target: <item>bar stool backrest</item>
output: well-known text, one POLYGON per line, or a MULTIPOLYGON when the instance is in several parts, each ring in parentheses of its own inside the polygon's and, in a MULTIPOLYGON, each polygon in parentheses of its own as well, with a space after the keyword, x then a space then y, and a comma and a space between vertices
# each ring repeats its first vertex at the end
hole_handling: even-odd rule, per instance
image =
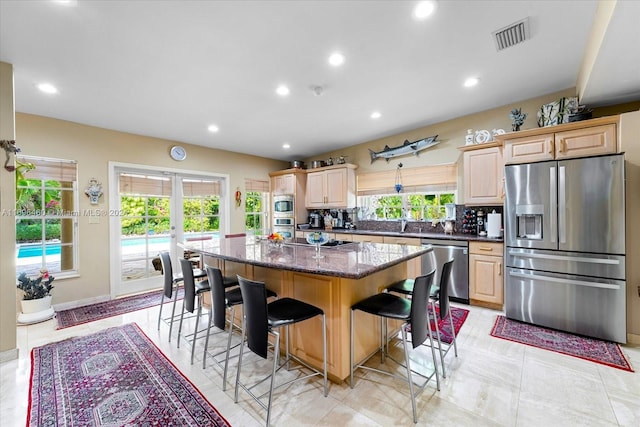
POLYGON ((160 256, 162 267, 164 279, 164 293, 165 297, 171 299, 173 291, 173 274, 170 256, 169 252, 165 251, 160 252, 160 256))
POLYGON ((442 273, 440 279, 439 307, 439 316, 441 320, 446 318, 450 312, 450 304, 449 299, 450 281, 452 268, 454 260, 453 258, 443 264, 442 273))
POLYGON ((191 261, 187 259, 181 258, 180 262, 183 273, 184 283, 184 306, 186 311, 193 313, 195 308, 195 281, 191 261))
POLYGON ((213 311, 213 322, 214 326, 222 330, 225 330, 225 313, 226 305, 224 285, 224 281, 221 270, 215 267, 207 266, 206 269, 210 290, 210 295, 211 299, 210 303, 213 311))
POLYGON ((433 269, 430 273, 417 277, 414 282, 413 293, 411 297, 411 340, 414 349, 423 343, 429 335, 429 328, 428 305, 430 292, 433 282, 435 272, 433 269))
POLYGON ((266 287, 263 282, 255 281, 244 278, 238 275, 238 281, 240 286, 243 303, 244 320, 243 325, 245 329, 247 337, 247 344, 250 350, 263 358, 267 359, 268 339, 268 320, 266 287))

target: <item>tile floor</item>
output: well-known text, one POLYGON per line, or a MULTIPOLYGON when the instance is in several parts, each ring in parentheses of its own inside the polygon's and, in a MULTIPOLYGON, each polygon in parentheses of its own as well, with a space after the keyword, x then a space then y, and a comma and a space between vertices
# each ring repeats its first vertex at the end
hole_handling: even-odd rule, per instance
MULTIPOLYGON (((630 373, 579 359, 491 337, 489 333, 498 312, 469 306, 470 313, 458 339, 459 356, 456 360, 451 352, 445 362, 450 374, 442 381, 441 391, 436 391, 434 383, 430 383, 418 398, 418 425, 487 426, 640 426, 640 373, 630 373)), ((238 405, 233 402, 233 388, 230 382, 225 393, 221 390, 222 370, 209 360, 206 370, 202 369, 201 342, 194 366, 190 364, 190 346, 184 342, 177 349, 175 339, 167 343, 168 326, 164 323, 158 333, 156 329, 158 307, 57 331, 55 320, 18 328, 19 359, 3 363, 0 367, 0 424, 4 427, 25 425, 28 401, 31 348, 70 337, 92 333, 103 328, 136 322, 175 364, 201 391, 233 426, 264 426, 265 413, 242 391, 238 405)), ((328 398, 322 398, 321 381, 317 378, 281 389, 274 399, 272 425, 293 426, 413 426, 412 415, 406 384, 371 372, 359 371, 354 390, 343 384, 330 384, 328 398)), ((627 346, 623 349, 635 370, 640 371, 640 348, 627 346)), ((219 334, 210 344, 210 349, 223 348, 223 337, 219 334)), ((251 370, 259 369, 260 364, 254 359, 251 370)), ((235 380, 235 369, 231 369, 231 378, 235 380)))

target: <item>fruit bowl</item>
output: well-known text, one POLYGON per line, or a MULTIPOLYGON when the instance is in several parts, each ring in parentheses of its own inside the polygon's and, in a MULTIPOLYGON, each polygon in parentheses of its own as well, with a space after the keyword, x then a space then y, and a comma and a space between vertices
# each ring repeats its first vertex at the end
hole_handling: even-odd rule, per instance
POLYGON ((310 232, 312 233, 307 233, 305 236, 307 243, 317 245, 322 245, 328 242, 329 240, 329 236, 327 233, 321 232, 310 232))

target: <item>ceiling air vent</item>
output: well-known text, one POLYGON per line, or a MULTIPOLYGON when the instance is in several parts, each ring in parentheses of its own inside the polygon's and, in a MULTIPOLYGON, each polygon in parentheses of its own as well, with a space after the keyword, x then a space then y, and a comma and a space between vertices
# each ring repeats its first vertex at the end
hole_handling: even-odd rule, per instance
POLYGON ((492 33, 495 39, 497 52, 528 40, 530 36, 529 31, 529 19, 528 17, 524 19, 496 31, 492 33))

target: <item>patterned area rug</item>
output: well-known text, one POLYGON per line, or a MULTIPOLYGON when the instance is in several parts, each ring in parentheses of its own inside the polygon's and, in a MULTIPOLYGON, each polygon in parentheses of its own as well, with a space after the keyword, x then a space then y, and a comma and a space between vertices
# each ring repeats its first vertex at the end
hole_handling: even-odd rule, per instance
POLYGON ((73 338, 32 349, 32 367, 27 426, 149 426, 153 425, 194 426, 229 426, 229 424, 204 397, 164 355, 135 323, 112 328, 91 335, 73 338))
POLYGON ((630 364, 618 344, 587 337, 579 336, 530 324, 508 319, 503 316, 497 316, 496 322, 491 332, 492 336, 576 357, 627 371, 634 372, 630 364))
MULTIPOLYGON (((453 317, 453 322, 456 336, 457 336, 469 313, 469 310, 462 308, 455 307, 451 306, 451 314, 453 317)), ((442 342, 449 344, 453 343, 453 335, 452 337, 450 322, 446 318, 442 323, 440 330, 440 338, 442 342)), ((433 336, 435 339, 435 325, 433 321, 433 316, 430 316, 431 322, 431 328, 434 332, 433 336)), ((436 307, 436 313, 439 314, 439 309, 440 308, 436 307)))
MULTIPOLYGON (((78 325, 143 309, 159 305, 162 299, 162 291, 155 291, 148 293, 120 298, 108 301, 56 312, 58 324, 57 330, 78 325)), ((183 289, 180 287, 178 295, 179 300, 183 297, 183 289)), ((164 313, 168 306, 170 311, 172 306, 168 305, 162 309, 164 313)))

